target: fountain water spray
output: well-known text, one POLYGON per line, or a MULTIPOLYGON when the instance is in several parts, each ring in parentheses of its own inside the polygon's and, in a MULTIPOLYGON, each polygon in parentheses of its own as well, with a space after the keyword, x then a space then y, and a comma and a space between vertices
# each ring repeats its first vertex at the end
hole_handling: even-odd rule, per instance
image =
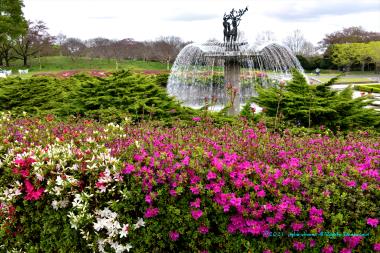
POLYGON ((205 99, 214 101, 217 105, 228 106, 228 115, 239 115, 241 105, 247 102, 251 97, 256 95, 255 86, 259 85, 263 87, 271 87, 279 81, 290 78, 290 69, 295 68, 303 71, 299 62, 289 48, 273 43, 257 50, 252 47, 246 42, 238 40, 237 29, 242 16, 249 8, 237 11, 232 10, 229 15, 225 14, 223 19, 224 33, 224 42, 194 43, 188 45, 181 50, 176 59, 172 68, 167 87, 169 94, 174 96, 188 106, 197 107, 204 105, 205 99), (231 18, 233 27, 231 30, 229 21, 231 18))

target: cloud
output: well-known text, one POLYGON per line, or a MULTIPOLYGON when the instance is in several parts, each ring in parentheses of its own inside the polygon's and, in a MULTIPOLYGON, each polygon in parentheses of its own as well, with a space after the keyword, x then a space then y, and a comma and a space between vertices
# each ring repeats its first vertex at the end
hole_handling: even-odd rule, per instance
POLYGON ((298 8, 293 8, 294 4, 289 4, 287 8, 270 12, 270 14, 278 19, 286 21, 312 21, 320 19, 323 16, 337 16, 367 12, 372 12, 380 10, 380 1, 358 1, 360 0, 352 1, 335 1, 331 0, 330 3, 320 2, 320 3, 311 1, 307 2, 305 1, 303 6, 298 6, 298 8))
POLYGON ((95 16, 93 17, 87 17, 90 19, 105 20, 112 20, 118 18, 115 16, 95 16))
POLYGON ((186 12, 178 14, 167 18, 164 20, 171 21, 182 21, 186 22, 193 21, 201 21, 213 19, 218 18, 220 15, 208 13, 195 13, 186 12))

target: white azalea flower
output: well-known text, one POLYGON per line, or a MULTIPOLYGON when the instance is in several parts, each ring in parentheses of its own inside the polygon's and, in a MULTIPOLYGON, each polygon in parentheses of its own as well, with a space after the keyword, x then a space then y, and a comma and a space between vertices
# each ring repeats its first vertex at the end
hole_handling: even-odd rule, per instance
POLYGON ((126 251, 127 250, 128 253, 132 247, 132 245, 130 244, 126 244, 124 247, 126 251))
POLYGON ((54 210, 58 210, 59 206, 58 208, 58 201, 54 200, 52 203, 52 206, 54 210))
POLYGON ((57 176, 56 180, 56 184, 59 186, 62 186, 64 182, 61 177, 62 176, 57 176))
POLYGON ((134 224, 134 229, 138 229, 138 228, 146 226, 145 225, 145 223, 142 218, 138 218, 138 222, 137 220, 136 224, 134 224))
POLYGON ((129 225, 130 224, 125 224, 119 234, 120 234, 120 238, 126 237, 128 235, 129 225))

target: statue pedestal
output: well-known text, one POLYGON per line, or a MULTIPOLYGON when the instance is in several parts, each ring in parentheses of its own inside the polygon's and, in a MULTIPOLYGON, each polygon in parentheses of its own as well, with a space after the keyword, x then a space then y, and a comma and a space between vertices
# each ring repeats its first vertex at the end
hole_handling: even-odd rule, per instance
POLYGON ((224 74, 225 86, 227 89, 227 96, 229 97, 229 101, 228 102, 231 107, 228 110, 228 115, 238 115, 240 112, 240 62, 236 59, 232 58, 230 59, 226 59, 224 65, 224 74))

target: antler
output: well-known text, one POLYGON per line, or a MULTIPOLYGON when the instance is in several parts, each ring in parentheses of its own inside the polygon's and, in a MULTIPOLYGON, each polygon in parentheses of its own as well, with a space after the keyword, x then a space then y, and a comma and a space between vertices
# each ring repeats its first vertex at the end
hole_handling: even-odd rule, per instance
POLYGON ((239 14, 236 16, 240 18, 247 10, 248 12, 248 7, 244 8, 246 9, 239 9, 239 14))

